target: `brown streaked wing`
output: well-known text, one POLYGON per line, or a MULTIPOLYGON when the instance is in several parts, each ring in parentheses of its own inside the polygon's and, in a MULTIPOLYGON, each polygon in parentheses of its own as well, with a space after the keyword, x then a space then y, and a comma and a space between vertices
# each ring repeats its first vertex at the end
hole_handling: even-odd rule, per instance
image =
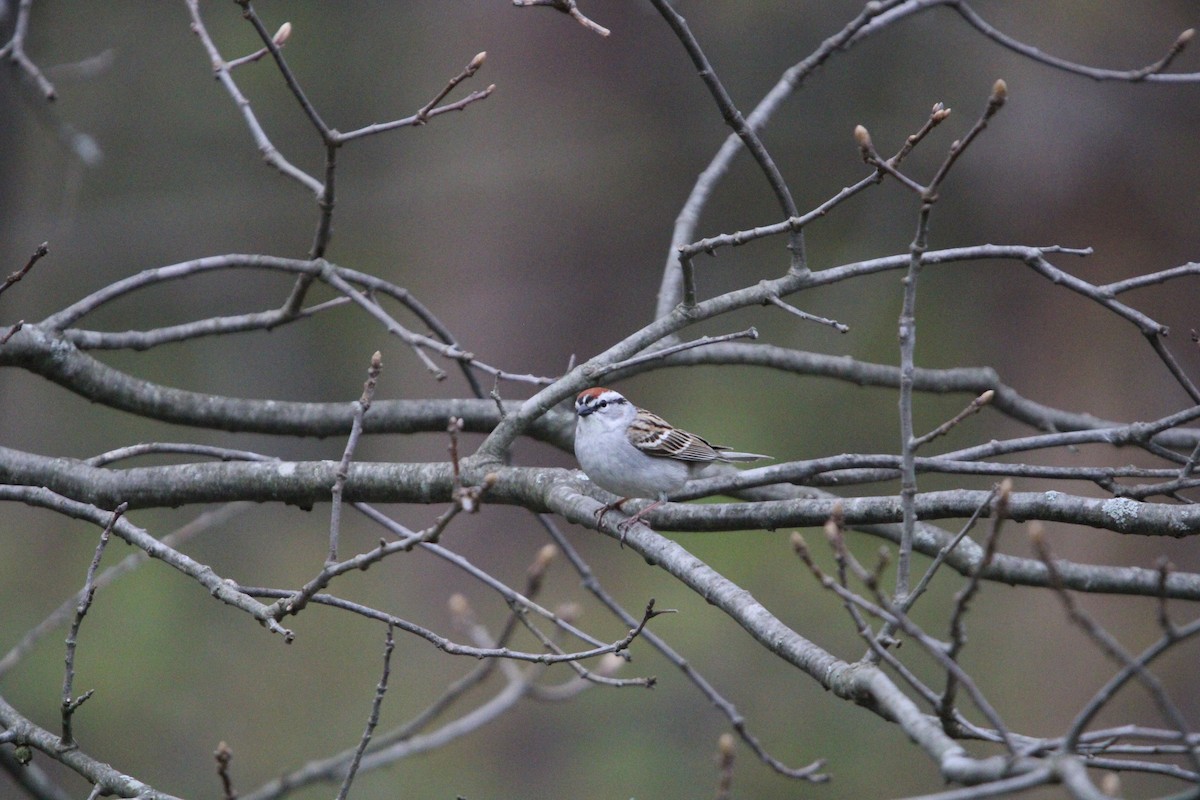
POLYGON ((630 426, 627 433, 630 442, 641 451, 656 457, 668 457, 690 461, 713 461, 719 457, 718 449, 699 436, 672 427, 658 415, 639 409, 639 415, 630 426))

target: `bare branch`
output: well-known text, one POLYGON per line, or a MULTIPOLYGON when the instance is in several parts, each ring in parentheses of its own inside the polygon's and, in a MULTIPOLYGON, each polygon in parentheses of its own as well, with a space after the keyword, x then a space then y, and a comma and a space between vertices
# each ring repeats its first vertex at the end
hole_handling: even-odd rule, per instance
POLYGON ((928 433, 914 439, 913 447, 918 448, 932 440, 947 433, 953 428, 968 417, 979 412, 983 407, 991 403, 995 395, 994 390, 987 390, 976 398, 964 409, 957 415, 928 433))
POLYGON ((1194 29, 1187 29, 1179 35, 1162 58, 1141 68, 1123 71, 1096 68, 1071 62, 1042 52, 1038 49, 1006 35, 985 21, 967 3, 957 1, 948 4, 962 16, 965 20, 988 38, 1025 57, 1058 69, 1088 77, 1098 81, 1111 80, 1137 82, 1141 81, 1182 82, 1200 82, 1200 73, 1182 74, 1163 74, 1177 56, 1190 42, 1194 36, 1194 29))
POLYGON ((29 19, 32 7, 32 0, 21 0, 17 5, 17 13, 12 38, 0 48, 0 59, 7 60, 21 69, 46 101, 53 101, 58 97, 54 86, 26 53, 23 45, 28 33, 29 19))
MULTIPOLYGON (((668 0, 650 0, 679 39, 717 105, 726 123, 744 144, 765 176, 786 218, 799 217, 799 212, 784 178, 753 126, 748 123, 737 108, 683 17, 679 14, 668 0)), ((803 233, 799 228, 790 231, 788 247, 792 256, 789 272, 797 274, 807 272, 803 233)))
MULTIPOLYGON (((233 60, 226 63, 226 68, 232 70, 243 65, 256 62, 260 60, 271 52, 268 48, 264 47, 250 54, 233 60)), ((292 32, 292 26, 290 22, 284 22, 272 37, 272 40, 278 48, 282 48, 290 37, 292 32)))
MULTIPOLYGON (((200 564, 184 554, 177 551, 121 518, 117 520, 111 531, 129 544, 142 550, 149 556, 160 560, 201 584, 216 599, 248 613, 271 631, 280 634, 288 642, 295 636, 292 632, 280 626, 271 616, 269 609, 238 590, 208 567, 200 564)), ((21 486, 0 486, 0 500, 19 500, 27 505, 45 508, 69 517, 86 520, 99 525, 106 525, 112 514, 99 508, 55 493, 43 487, 21 486)))
POLYGON ((75 658, 78 634, 84 618, 92 603, 96 589, 95 580, 99 564, 114 526, 127 509, 127 505, 123 504, 115 508, 108 523, 102 532, 92 560, 88 568, 83 588, 80 593, 80 598, 66 640, 65 666, 62 692, 61 709, 62 731, 61 739, 64 748, 72 748, 76 746, 73 734, 73 713, 92 695, 94 690, 90 690, 78 697, 74 697, 73 688, 75 673, 75 658))
POLYGON ((378 723, 383 699, 386 694, 390 675, 390 669, 391 657, 394 649, 393 628, 389 623, 385 642, 383 666, 381 676, 377 686, 369 717, 365 728, 335 800, 345 800, 361 763, 361 759, 369 744, 374 731, 378 723))
MULTIPOLYGON (((324 188, 321 182, 289 162, 272 143, 258 120, 250 102, 241 92, 232 77, 229 65, 220 54, 204 23, 199 10, 199 0, 186 0, 192 21, 192 30, 198 37, 208 54, 215 78, 221 83, 242 115, 260 153, 268 164, 284 175, 300 183, 316 195, 320 195, 324 188)), ((278 51, 278 46, 274 44, 273 37, 268 35, 269 46, 278 51)))
MULTIPOLYGON (((1168 696, 1160 680, 1145 667, 1145 662, 1130 655, 1118 641, 1078 605, 1059 579, 1055 562, 1040 526, 1035 525, 1030 527, 1030 536, 1033 547, 1051 575, 1052 584, 1069 618, 1097 644, 1102 652, 1139 681, 1147 690, 1162 716, 1176 729, 1180 743, 1188 742, 1192 734, 1187 721, 1180 709, 1168 696)), ((1086 722, 1112 694, 1106 691, 1090 704, 1087 713, 1078 718, 1064 744, 1068 751, 1073 750, 1076 738, 1086 722)), ((1190 747, 1186 753, 1194 771, 1200 774, 1200 752, 1190 747)), ((1113 690, 1125 680, 1123 674, 1121 682, 1110 683, 1113 690)), ((1178 640, 1167 637, 1168 647, 1178 640)))
POLYGON ((232 778, 230 772, 230 767, 233 756, 232 749, 223 741, 218 744, 217 749, 214 753, 214 758, 217 764, 217 770, 222 786, 222 800, 237 800, 237 794, 233 787, 232 778))
POLYGON ((486 51, 482 51, 476 55, 460 73, 449 80, 446 86, 431 100, 417 112, 416 117, 418 121, 416 124, 424 124, 427 120, 432 109, 436 106, 461 82, 473 76, 483 65, 486 58, 486 51))
POLYGON ((350 463, 363 429, 363 420, 372 403, 378 379, 382 371, 382 355, 377 350, 372 357, 361 397, 354 405, 354 421, 336 475, 335 481, 331 491, 331 512, 328 556, 326 560, 326 568, 337 562, 341 522, 342 498, 350 463))
POLYGON ((44 242, 37 247, 25 265, 19 270, 9 275, 0 286, 0 295, 14 284, 22 279, 33 267, 37 262, 49 253, 48 243, 44 242))
POLYGON ((613 364, 597 367, 590 372, 591 378, 596 379, 613 372, 626 369, 666 358, 671 355, 691 349, 741 339, 757 339, 759 335, 755 327, 751 327, 742 331, 716 336, 704 336, 695 340, 659 349, 613 364))
POLYGON ((578 9, 576 0, 513 0, 513 5, 519 7, 547 6, 569 15, 586 28, 603 37, 609 36, 611 31, 588 18, 578 9))

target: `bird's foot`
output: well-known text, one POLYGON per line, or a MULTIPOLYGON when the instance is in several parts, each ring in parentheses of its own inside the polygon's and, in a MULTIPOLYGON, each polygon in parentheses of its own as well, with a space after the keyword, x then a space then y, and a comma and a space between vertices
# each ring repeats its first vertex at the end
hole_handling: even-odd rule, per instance
POLYGON ((596 524, 598 529, 603 523, 604 518, 609 511, 616 510, 620 510, 621 505, 630 498, 624 497, 615 502, 603 506, 595 512, 596 524))
POLYGON ((621 522, 616 526, 620 536, 619 542, 622 548, 623 548, 627 534, 634 525, 640 523, 649 527, 646 523, 641 522, 643 516, 662 505, 666 500, 659 499, 634 514, 621 522))

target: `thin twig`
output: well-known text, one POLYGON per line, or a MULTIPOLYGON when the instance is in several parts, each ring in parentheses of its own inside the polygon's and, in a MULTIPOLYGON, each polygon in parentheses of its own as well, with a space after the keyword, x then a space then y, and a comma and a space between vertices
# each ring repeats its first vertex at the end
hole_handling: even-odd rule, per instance
POLYGON ((768 298, 768 302, 802 319, 814 322, 831 327, 841 333, 848 333, 850 329, 849 326, 831 319, 812 314, 801 310, 787 303, 775 296, 768 298))
MULTIPOLYGON (((685 20, 668 0, 651 0, 652 4, 679 39, 729 127, 742 141, 765 176, 786 218, 799 217, 799 212, 784 178, 755 129, 748 123, 736 106, 685 20)), ((801 274, 807 271, 803 230, 790 230, 788 248, 791 252, 790 274, 801 274)))
MULTIPOLYGON (((606 674, 608 662, 601 660, 599 670, 587 670, 577 658, 564 662, 582 680, 617 688, 631 687, 652 688, 657 684, 657 678, 652 676, 624 679, 613 678, 606 674)), ((649 620, 661 614, 676 613, 674 609, 655 611, 653 597, 648 603, 641 620, 635 627, 631 628, 624 639, 614 645, 614 649, 604 655, 608 658, 627 659, 627 649, 632 642, 644 633, 644 629, 649 620)), ((544 633, 528 619, 528 615, 523 609, 514 606, 513 610, 516 617, 543 645, 548 652, 562 655, 566 652, 556 641, 544 633)), ((560 614, 560 619, 566 618, 560 614)))
POLYGON ((379 720, 382 703, 387 691, 391 668, 390 664, 394 646, 393 627, 390 623, 387 627, 382 672, 376 690, 369 717, 362 735, 349 765, 344 779, 335 800, 345 800, 361 763, 362 757, 368 746, 379 720))
MULTIPOLYGON (((480 362, 460 347, 447 327, 408 290, 372 275, 319 261, 292 259, 261 255, 229 254, 198 259, 146 270, 110 284, 48 317, 40 323, 49 329, 62 332, 66 338, 83 348, 124 348, 143 349, 160 344, 221 333, 272 328, 287 322, 356 299, 350 295, 357 289, 362 300, 378 306, 377 294, 399 303, 433 332, 434 338, 416 335, 396 324, 408 344, 425 343, 441 355, 456 360, 477 398, 485 395, 470 367, 513 381, 549 382, 550 379, 512 374, 480 362), (345 295, 292 313, 280 309, 237 316, 208 318, 181 325, 141 332, 101 333, 68 328, 105 305, 134 292, 159 284, 213 271, 242 269, 271 271, 319 277, 335 277, 336 287, 345 295)), ((379 307, 381 321, 390 324, 396 322, 379 307)))
POLYGON ((999 714, 986 698, 975 682, 957 662, 947 654, 945 644, 934 639, 927 634, 894 602, 882 591, 874 574, 866 570, 849 551, 839 529, 835 529, 829 538, 836 555, 844 560, 858 580, 862 581, 875 599, 879 609, 883 612, 881 619, 894 621, 897 627, 917 643, 966 690, 977 709, 982 713, 997 732, 1010 754, 1016 755, 1018 751, 1016 740, 1000 718, 999 714))
POLYGON ((220 741, 214 754, 214 758, 217 764, 217 771, 222 787, 222 800, 237 800, 238 795, 234 788, 230 768, 233 757, 233 752, 226 742, 220 741))
MULTIPOLYGON (((27 631, 18 643, 11 648, 0 660, 0 679, 30 652, 38 642, 55 629, 69 621, 82 598, 79 592, 65 601, 38 624, 27 631)), ((196 536, 209 531, 249 508, 251 503, 230 503, 197 515, 193 520, 162 537, 161 542, 168 547, 175 548, 196 536)), ((131 572, 149 560, 150 556, 142 550, 138 550, 102 572, 93 580, 93 588, 99 590, 131 572)))
MULTIPOLYGON (((927 250, 930 218, 940 185, 966 148, 986 127, 990 119, 1004 104, 1007 98, 1007 88, 1003 80, 997 80, 983 112, 965 136, 952 144, 945 159, 921 194, 921 203, 915 235, 909 249, 910 259, 904 285, 902 308, 899 319, 900 363, 900 379, 899 396, 901 446, 901 502, 903 513, 903 527, 897 563, 896 602, 903 607, 910 589, 910 578, 913 531, 916 523, 914 503, 917 491, 915 453, 921 442, 914 436, 913 419, 913 399, 915 364, 917 284, 927 250)), ((871 142, 865 130, 860 126, 855 132, 865 153, 871 142)))
POLYGON ((954 427, 971 415, 979 412, 985 406, 991 403, 995 395, 994 390, 988 390, 972 400, 970 404, 954 417, 922 436, 915 438, 913 442, 914 449, 919 448, 925 444, 947 433, 954 427))
POLYGON ((46 101, 54 101, 58 95, 53 85, 25 52, 24 45, 28 30, 29 19, 33 0, 20 0, 17 7, 17 13, 12 38, 0 50, 0 59, 7 60, 19 67, 34 84, 46 101))
POLYGON ((1006 35, 988 23, 964 2, 950 2, 950 7, 954 8, 966 21, 990 39, 1034 61, 1062 70, 1097 80, 1185 82, 1200 82, 1200 73, 1166 75, 1162 74, 1194 37, 1195 31, 1190 28, 1182 32, 1172 44, 1164 56, 1152 63, 1141 68, 1123 71, 1097 68, 1079 64, 1044 53, 1038 49, 1006 35))
MULTIPOLYGON (((656 301, 655 318, 665 317, 680 302, 684 275, 678 244, 695 240, 695 231, 705 207, 722 179, 727 175, 734 160, 745 145, 744 140, 735 133, 728 137, 695 182, 675 221, 670 241, 672 245, 668 252, 656 301)), ((861 38, 873 19, 897 4, 892 2, 864 4, 860 12, 839 31, 825 39, 812 53, 786 70, 746 118, 746 124, 752 131, 761 131, 786 101, 811 75, 836 54, 846 50, 861 38)), ((851 186, 850 193, 860 189, 851 186)))
POLYGON ((421 548, 450 563, 498 593, 514 610, 520 609, 535 613, 574 636, 607 652, 613 650, 603 642, 561 618, 557 614, 515 591, 505 583, 481 569, 459 554, 455 553, 440 545, 431 543, 421 543, 421 548))
MULTIPOLYGON (((127 543, 162 561, 203 586, 215 598, 247 613, 273 632, 279 634, 289 643, 294 637, 294 633, 278 624, 267 607, 238 591, 233 584, 211 569, 148 534, 145 530, 138 528, 122 517, 112 527, 112 532, 127 543)), ((44 487, 13 487, 0 485, 0 493, 10 495, 19 491, 21 501, 30 506, 46 508, 64 515, 107 526, 112 518, 111 513, 94 506, 56 493, 44 487)))
POLYGON ((84 618, 88 611, 94 598, 96 573, 114 527, 129 506, 123 503, 113 511, 108 522, 102 532, 86 574, 85 582, 79 596, 80 598, 66 640, 65 668, 61 699, 62 745, 64 749, 74 748, 76 744, 74 739, 72 721, 74 712, 93 694, 94 690, 89 690, 77 698, 73 696, 73 686, 75 675, 75 659, 78 634, 84 618))
POLYGON ((250 102, 241 92, 234 80, 227 63, 220 53, 204 23, 199 11, 199 0, 186 0, 192 22, 192 31, 196 34, 209 56, 210 63, 215 77, 224 87, 242 116, 260 153, 268 164, 284 175, 300 183, 317 196, 324 190, 321 182, 289 162, 273 144, 258 120, 250 102))
POLYGON ((371 405, 378 380, 382 370, 382 357, 380 352, 376 351, 371 358, 367 376, 360 399, 354 405, 354 414, 352 426, 336 475, 335 481, 331 490, 331 504, 329 538, 329 549, 326 561, 326 567, 337 563, 340 534, 343 490, 348 477, 350 463, 362 432, 364 418, 371 405))
MULTIPOLYGON (((264 47, 255 52, 230 61, 226 62, 226 68, 232 70, 243 65, 256 62, 260 60, 271 52, 268 48, 264 47)), ((292 30, 292 26, 290 22, 284 22, 272 37, 273 41, 277 47, 282 48, 290 37, 292 30)))
MULTIPOLYGON (((874 173, 863 178, 851 186, 842 189, 806 213, 781 222, 703 239, 677 248, 679 257, 685 264, 701 252, 713 255, 716 249, 722 247, 734 247, 769 236, 777 235, 803 227, 816 220, 823 218, 837 206, 864 190, 876 184, 887 171, 878 166, 874 173)), ((939 124, 951 114, 950 110, 937 103, 933 108, 929 117, 918 131, 908 136, 899 151, 884 163, 894 168, 939 124)))
MULTIPOLYGON (((642 638, 685 675, 707 700, 725 716, 736 733, 760 761, 779 774, 792 778, 818 783, 828 781, 829 777, 819 771, 824 767, 824 760, 819 760, 803 767, 791 767, 770 754, 750 729, 745 718, 731 701, 719 692, 695 667, 691 662, 676 651, 662 638, 652 631, 643 631, 642 638)), ((539 521, 575 569, 584 587, 626 625, 633 625, 637 621, 603 586, 591 568, 558 527, 551 515, 539 514, 539 521)))
MULTIPOLYGON (((467 513, 478 513, 480 506, 480 502, 486 492, 494 483, 494 474, 488 474, 480 485, 465 485, 463 479, 459 451, 458 434, 464 429, 462 418, 451 417, 447 426, 449 441, 448 450, 450 454, 453 480, 451 496, 458 508, 467 513)), ((436 537, 424 541, 437 542, 436 537)))
POLYGON ((274 59, 277 67, 287 86, 305 114, 327 144, 332 140, 332 129, 324 122, 316 108, 307 97, 283 55, 280 45, 276 43, 275 38, 268 30, 255 11, 249 0, 234 0, 243 9, 243 16, 253 27, 274 59))
POLYGON ((609 36, 611 32, 608 28, 603 27, 587 17, 578 9, 576 0, 513 0, 513 5, 519 7, 525 7, 544 6, 553 8, 570 16, 586 28, 603 37, 609 36))
POLYGON ((424 124, 436 117, 449 113, 463 110, 474 103, 487 99, 496 89, 496 84, 490 84, 483 89, 473 91, 461 99, 429 110, 422 116, 417 114, 383 123, 376 123, 344 133, 338 134, 338 141, 343 144, 356 139, 406 127, 416 127, 424 124))
MULTIPOLYGON (((945 562, 947 558, 967 536, 977 523, 985 510, 993 509, 993 504, 1000 487, 996 486, 976 508, 975 511, 955 536, 946 543, 937 553, 917 584, 909 595, 903 607, 905 611, 910 610, 925 591, 940 568, 945 562)), ((972 570, 972 575, 982 573, 983 567, 972 570)))
MULTIPOLYGON (((985 539, 983 556, 968 578, 967 583, 955 594, 949 627, 949 646, 946 652, 949 658, 956 660, 966 644, 965 618, 970 602, 979 591, 983 575, 993 560, 1002 526, 1008 515, 1008 500, 1012 492, 1012 482, 1006 479, 999 487, 993 509, 992 524, 985 539)), ((947 733, 953 735, 956 715, 954 707, 958 684, 955 674, 948 672, 944 691, 937 706, 938 717, 947 733)))
POLYGON ((704 336, 691 341, 656 350, 615 363, 592 368, 589 373, 593 379, 597 379, 607 374, 657 360, 663 359, 673 354, 694 348, 741 339, 756 340, 759 336, 758 331, 754 326, 742 331, 716 336, 704 336))
MULTIPOLYGON (((505 660, 485 657, 480 665, 463 677, 453 682, 436 698, 421 711, 399 726, 373 737, 373 745, 367 749, 377 752, 394 745, 409 741, 466 696, 469 691, 484 682, 505 660)), ((296 789, 317 780, 344 775, 346 766, 354 756, 356 748, 306 765, 283 776, 280 780, 281 785, 296 789)), ((541 583, 541 573, 547 565, 540 550, 539 556, 527 572, 527 582, 522 593, 532 598, 538 593, 541 583)), ((500 634, 487 644, 492 647, 506 647, 517 627, 516 616, 510 614, 500 634)), ((450 600, 451 609, 454 614, 468 613, 464 602, 452 596, 450 600)), ((258 797, 277 797, 265 787, 252 794, 258 797)))
MULTIPOLYGON (((1097 287, 1101 293, 1110 297, 1128 291, 1153 285, 1161 284, 1179 277, 1200 274, 1200 262, 1190 262, 1179 266, 1118 281, 1097 287)), ((1195 330, 1191 341, 1196 342, 1195 330)))
POLYGON ((9 275, 0 286, 0 294, 19 281, 30 271, 37 262, 49 253, 48 242, 44 242, 37 247, 24 266, 19 270, 9 275))
POLYGON ((206 457, 226 461, 281 461, 278 457, 265 455, 257 452, 186 442, 144 442, 121 447, 84 459, 83 463, 93 467, 104 467, 122 461, 148 455, 185 455, 206 457))
POLYGON ((864 162, 876 169, 876 176, 888 175, 894 178, 902 185, 919 195, 923 193, 925 187, 898 170, 894 163, 890 160, 885 160, 876 150, 869 132, 866 127, 860 124, 855 127, 853 134, 864 162))
MULTIPOLYGON (((308 598, 309 602, 348 612, 370 620, 392 625, 397 629, 418 636, 446 654, 479 659, 497 658, 541 664, 560 664, 596 658, 624 650, 632 640, 629 634, 606 643, 602 642, 586 650, 553 652, 516 650, 508 647, 477 647, 458 643, 427 628, 400 617, 374 608, 325 593, 318 593, 308 598)), ((238 590, 250 596, 275 599, 285 602, 296 595, 294 590, 280 588, 244 586, 239 585, 238 590)), ((545 611, 550 620, 579 638, 592 639, 556 614, 545 611)), ((530 601, 525 605, 513 604, 512 608, 533 610, 541 607, 530 601)))
POLYGON ((965 136, 953 143, 945 159, 938 169, 926 188, 924 194, 925 199, 932 201, 936 199, 938 189, 958 159, 972 142, 985 130, 990 120, 1007 103, 1008 89, 1005 80, 999 79, 994 82, 992 90, 984 110, 965 136))
POLYGON ((486 51, 482 51, 476 55, 460 73, 450 79, 445 87, 425 105, 419 109, 415 116, 418 120, 417 124, 423 124, 427 121, 430 111, 435 107, 461 82, 473 76, 483 65, 486 59, 486 51))
POLYGON ((0 345, 6 344, 12 337, 24 327, 25 321, 20 319, 18 322, 9 327, 9 329, 0 336, 0 345))
MULTIPOLYGON (((431 525, 422 531, 405 535, 399 541, 389 543, 382 539, 374 549, 339 562, 327 563, 319 573, 298 590, 286 598, 282 598, 270 607, 272 618, 277 620, 289 615, 295 615, 305 608, 316 594, 326 588, 337 577, 355 571, 362 571, 396 553, 411 551, 418 543, 437 540, 461 509, 455 505, 437 517, 431 525)), ((357 509, 359 504, 351 504, 357 509)))
MULTIPOLYGON (((926 685, 902 662, 893 653, 891 648, 897 641, 889 635, 876 634, 863 616, 861 611, 867 611, 891 628, 890 617, 885 611, 850 590, 843 561, 835 555, 839 576, 836 580, 825 573, 815 561, 802 535, 797 532, 790 537, 793 550, 810 571, 821 586, 837 595, 854 623, 856 631, 869 647, 863 663, 877 663, 881 661, 892 669, 924 699, 930 707, 937 708, 938 694, 926 685)), ((832 515, 827 525, 838 525, 832 515)))
POLYGON ((913 534, 916 525, 915 498, 918 490, 915 463, 916 451, 913 418, 913 399, 915 364, 917 282, 922 266, 922 255, 927 248, 928 225, 932 206, 930 201, 923 201, 919 212, 917 230, 910 248, 910 262, 903 284, 903 301, 898 323, 898 336, 900 347, 899 413, 901 452, 901 489, 900 494, 903 517, 901 542, 898 555, 895 588, 895 599, 898 604, 905 605, 910 589, 910 577, 913 534))
MULTIPOLYGON (((1094 641, 1104 654, 1123 668, 1125 675, 1135 676, 1147 690, 1163 718, 1175 727, 1181 742, 1188 742, 1192 733, 1186 719, 1179 708, 1168 696, 1160 680, 1146 668, 1144 658, 1134 658, 1115 638, 1076 603, 1071 593, 1064 588, 1042 527, 1034 523, 1030 529, 1030 539, 1035 551, 1049 573, 1051 586, 1060 600, 1069 618, 1094 641)), ((1094 702, 1089 705, 1089 715, 1081 715, 1075 722, 1064 743, 1064 749, 1073 752, 1077 738, 1086 722, 1101 706, 1103 702, 1094 702)), ((1200 749, 1188 748, 1187 755, 1194 771, 1200 772, 1200 749)), ((1167 636, 1168 647, 1179 641, 1167 636)))

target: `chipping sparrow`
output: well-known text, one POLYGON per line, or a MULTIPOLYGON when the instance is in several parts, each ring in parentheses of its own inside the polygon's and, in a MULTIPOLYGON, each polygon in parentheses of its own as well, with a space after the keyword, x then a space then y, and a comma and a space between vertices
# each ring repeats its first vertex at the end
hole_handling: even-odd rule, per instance
POLYGON ((577 459, 588 478, 600 487, 622 498, 602 508, 597 514, 597 525, 605 514, 631 498, 654 498, 654 502, 619 524, 623 539, 629 528, 648 512, 665 502, 668 494, 682 488, 690 479, 698 476, 715 462, 750 461, 768 457, 750 453, 730 452, 729 448, 712 444, 696 435, 674 427, 657 415, 635 406, 617 392, 600 386, 578 393, 575 404, 577 416, 574 446, 577 459))

